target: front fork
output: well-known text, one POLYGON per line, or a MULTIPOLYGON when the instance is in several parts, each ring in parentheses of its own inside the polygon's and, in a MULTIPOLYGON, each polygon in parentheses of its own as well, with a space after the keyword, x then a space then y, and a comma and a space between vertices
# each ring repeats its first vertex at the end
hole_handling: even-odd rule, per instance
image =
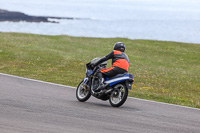
POLYGON ((83 84, 84 82, 83 87, 86 92, 89 88, 88 83, 87 85, 88 81, 88 77, 87 77, 83 79, 83 84))
POLYGON ((87 77, 83 79, 84 84, 86 84, 88 80, 88 77, 87 77))

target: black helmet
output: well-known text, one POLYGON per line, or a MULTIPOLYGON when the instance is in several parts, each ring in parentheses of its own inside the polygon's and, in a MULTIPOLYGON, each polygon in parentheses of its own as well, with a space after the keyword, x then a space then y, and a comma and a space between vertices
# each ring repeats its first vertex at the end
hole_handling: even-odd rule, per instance
POLYGON ((114 48, 114 50, 118 50, 122 52, 126 51, 125 50, 125 44, 122 42, 119 42, 115 43, 113 50, 114 48))

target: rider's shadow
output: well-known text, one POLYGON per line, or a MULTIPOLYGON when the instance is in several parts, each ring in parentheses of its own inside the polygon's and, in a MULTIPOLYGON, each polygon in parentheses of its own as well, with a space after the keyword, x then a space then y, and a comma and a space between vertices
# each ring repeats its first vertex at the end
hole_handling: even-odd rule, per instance
POLYGON ((127 105, 126 106, 126 102, 123 106, 117 107, 112 107, 109 103, 108 101, 104 101, 100 102, 102 101, 99 101, 95 102, 97 101, 92 101, 88 100, 87 102, 71 101, 72 104, 81 108, 86 108, 90 109, 92 108, 97 109, 99 108, 100 110, 107 109, 116 110, 116 108, 119 112, 119 110, 124 111, 122 110, 127 111, 132 111, 130 112, 137 111, 135 112, 140 111, 140 110, 135 107, 134 107, 127 105))

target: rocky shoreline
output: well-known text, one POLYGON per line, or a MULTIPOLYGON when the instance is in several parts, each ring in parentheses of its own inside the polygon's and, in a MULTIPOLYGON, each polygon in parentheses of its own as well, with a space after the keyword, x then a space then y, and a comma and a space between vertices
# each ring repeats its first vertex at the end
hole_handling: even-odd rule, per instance
POLYGON ((56 21, 52 21, 54 20, 51 21, 48 19, 79 19, 77 18, 64 17, 60 17, 44 16, 32 16, 25 14, 21 12, 12 11, 4 10, 0 9, 0 22, 3 21, 19 22, 21 21, 32 22, 40 22, 55 23, 60 23, 56 21))

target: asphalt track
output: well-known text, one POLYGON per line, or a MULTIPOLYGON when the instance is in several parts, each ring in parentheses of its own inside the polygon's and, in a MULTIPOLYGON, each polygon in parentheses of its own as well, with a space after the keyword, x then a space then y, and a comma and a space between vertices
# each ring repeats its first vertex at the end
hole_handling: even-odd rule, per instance
POLYGON ((200 133, 200 110, 198 109, 179 106, 132 98, 128 98, 125 104, 119 108, 114 108, 110 106, 108 101, 105 102, 91 97, 87 102, 82 103, 77 101, 75 95, 75 89, 72 87, 31 80, 13 76, 2 74, 0 72, 0 133, 200 133))

